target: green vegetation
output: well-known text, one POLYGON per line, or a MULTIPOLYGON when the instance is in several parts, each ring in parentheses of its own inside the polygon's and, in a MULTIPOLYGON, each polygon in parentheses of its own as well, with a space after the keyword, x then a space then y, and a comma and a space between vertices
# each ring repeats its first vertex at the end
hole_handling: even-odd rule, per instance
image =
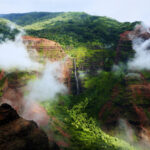
POLYGON ((92 47, 100 49, 101 48, 106 47, 108 48, 114 46, 117 42, 120 34, 127 30, 132 30, 136 23, 138 23, 139 22, 129 23, 130 22, 121 23, 113 19, 106 17, 92 16, 88 14, 81 12, 71 12, 65 13, 61 12, 59 13, 37 12, 31 12, 33 13, 17 14, 0 15, 0 17, 4 18, 16 23, 17 24, 24 27, 28 34, 40 37, 44 37, 58 42, 64 46, 75 46, 82 45, 92 47))
POLYGON ((132 30, 135 25, 138 22, 131 23, 127 22, 125 23, 121 23, 113 19, 105 17, 93 16, 89 15, 85 13, 79 13, 69 12, 67 13, 61 13, 57 16, 53 18, 42 20, 38 22, 25 26, 24 29, 30 34, 35 36, 42 37, 56 41, 65 46, 75 46, 82 45, 86 46, 90 45, 90 47, 99 47, 97 48, 104 47, 106 48, 114 46, 118 40, 119 36, 119 34, 127 30, 132 30))
MULTIPOLYGON (((58 103, 49 104, 49 102, 43 104, 49 113, 51 115, 59 117, 62 122, 63 120, 63 123, 61 123, 61 127, 63 131, 70 135, 69 141, 70 145, 69 149, 72 150, 78 150, 76 149, 85 150, 98 150, 96 149, 103 150, 135 150, 132 146, 125 142, 114 137, 112 137, 102 131, 97 123, 93 118, 89 117, 85 111, 86 108, 89 102, 88 98, 86 98, 81 102, 75 105, 71 108, 67 108, 66 98, 64 99, 65 106, 62 105, 58 103)), ((53 130, 58 126, 58 122, 56 121, 53 125, 53 130)), ((61 138, 62 134, 59 137, 61 140, 62 136, 61 138)), ((58 132, 54 133, 58 135, 58 132)), ((66 150, 69 148, 65 148, 66 150)))
MULTIPOLYGON (((82 12, 54 13, 41 12, 41 13, 34 12, 32 13, 18 14, 0 15, 0 16, 16 23, 26 30, 27 34, 32 36, 46 38, 60 43, 63 47, 66 53, 73 59, 76 64, 77 73, 79 78, 81 72, 87 74, 81 79, 79 79, 81 91, 79 95, 75 95, 71 94, 67 96, 60 96, 58 100, 51 102, 42 102, 42 103, 51 117, 50 128, 54 135, 54 140, 58 142, 61 138, 67 143, 69 143, 69 147, 63 147, 63 149, 70 150, 135 150, 132 146, 124 141, 111 136, 102 131, 103 127, 111 116, 118 114, 122 114, 123 117, 133 119, 134 115, 131 109, 133 101, 136 105, 144 103, 143 102, 146 98, 139 97, 140 99, 133 98, 132 94, 128 86, 132 82, 126 80, 125 76, 127 72, 124 66, 117 72, 113 72, 112 70, 116 57, 116 49, 121 33, 128 30, 132 30, 137 22, 132 23, 128 22, 122 23, 110 18, 96 16, 92 16, 82 12), (112 102, 111 109, 106 109, 100 121, 99 117, 99 113, 108 102, 112 102), (122 113, 123 109, 125 113, 122 113), (125 110, 129 109, 128 112, 125 110), (61 128, 63 131, 60 132, 61 128)), ((20 81, 25 84, 28 79, 34 78, 34 75, 22 72, 23 73, 8 73, 5 78, 0 81, 1 91, 3 87, 5 79, 8 78, 8 81, 13 83, 15 79, 20 81)), ((12 29, 6 25, 10 22, 0 18, 0 33, 4 34, 4 38, 1 40, 5 40, 6 38, 13 39, 18 30, 16 29, 10 30, 12 29)), ((128 58, 133 56, 133 50, 132 52, 131 42, 127 42, 121 52, 122 52, 118 61, 126 62, 128 58)), ((71 84, 72 86, 76 84, 74 78, 74 68, 72 68, 72 79, 71 84)), ((149 72, 143 71, 144 76, 150 80, 149 72)), ((58 53, 53 51, 52 57, 57 57, 58 53)), ((41 57, 43 56, 42 47, 39 52, 41 57)), ((144 110, 148 116, 150 116, 149 111, 144 110)), ((134 83, 140 83, 136 79, 134 83)), ((72 87, 74 91, 76 89, 72 87)), ((51 55, 50 53, 46 55, 51 55)), ((2 95, 2 90, 0 94, 2 95)))
POLYGON ((78 68, 78 70, 83 71, 95 73, 100 69, 109 70, 111 70, 114 60, 115 52, 111 50, 105 49, 89 49, 83 46, 81 47, 75 48, 67 50, 66 51, 67 54, 76 60, 76 64, 78 68))

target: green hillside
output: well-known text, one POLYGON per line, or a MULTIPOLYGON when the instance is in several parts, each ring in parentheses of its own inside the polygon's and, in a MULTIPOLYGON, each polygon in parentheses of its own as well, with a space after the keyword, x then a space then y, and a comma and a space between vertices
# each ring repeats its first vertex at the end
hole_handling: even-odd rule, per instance
POLYGON ((107 17, 93 16, 83 12, 67 12, 63 13, 63 12, 58 13, 38 12, 31 12, 33 13, 16 14, 0 15, 0 17, 6 18, 7 19, 19 25, 24 27, 28 34, 40 37, 42 37, 57 41, 58 42, 63 45, 76 46, 80 45, 84 45, 89 46, 95 49, 96 48, 106 47, 108 48, 116 45, 117 42, 119 37, 119 34, 127 30, 132 30, 135 25, 137 22, 132 23, 128 22, 123 23, 119 22, 116 20, 107 17))
POLYGON ((105 17, 93 16, 81 12, 69 12, 67 13, 63 13, 56 17, 44 20, 42 20, 36 23, 34 23, 30 25, 25 26, 24 28, 29 34, 40 37, 44 37, 49 39, 54 40, 62 44, 63 45, 70 45, 77 46, 82 44, 83 45, 89 45, 90 42, 90 47, 98 48, 101 47, 106 47, 108 48, 113 46, 117 43, 119 36, 119 34, 127 30, 132 30, 135 25, 138 22, 131 23, 127 22, 123 23, 121 23, 113 19, 105 17))

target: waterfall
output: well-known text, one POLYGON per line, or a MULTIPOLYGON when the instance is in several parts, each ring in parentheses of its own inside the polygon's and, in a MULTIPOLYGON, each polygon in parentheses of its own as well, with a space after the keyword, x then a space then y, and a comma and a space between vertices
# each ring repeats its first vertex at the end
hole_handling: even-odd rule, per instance
POLYGON ((77 73, 76 61, 74 57, 74 72, 76 84, 76 93, 78 96, 79 92, 79 81, 77 73))

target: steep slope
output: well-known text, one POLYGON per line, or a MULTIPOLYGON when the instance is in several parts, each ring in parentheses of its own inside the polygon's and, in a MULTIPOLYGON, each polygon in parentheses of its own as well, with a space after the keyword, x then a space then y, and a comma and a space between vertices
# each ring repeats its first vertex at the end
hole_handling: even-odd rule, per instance
MULTIPOLYGON (((120 83, 114 86, 111 91, 111 96, 108 101, 104 104, 102 108, 99 112, 99 118, 105 125, 105 127, 111 128, 118 125, 118 120, 121 118, 125 119, 137 132, 138 136, 142 139, 143 138, 146 142, 150 142, 150 132, 149 128, 150 124, 150 82, 150 72, 147 70, 142 69, 144 70, 138 71, 126 70, 120 83)), ((116 59, 118 62, 121 61, 125 63, 128 59, 133 57, 134 52, 132 48, 131 41, 131 37, 134 38, 142 38, 143 41, 146 40, 150 39, 150 33, 146 32, 147 31, 140 32, 141 30, 139 29, 143 26, 137 26, 137 28, 133 31, 127 31, 120 35, 120 41, 118 45, 116 59)))
POLYGON ((48 59, 53 62, 60 61, 61 61, 62 76, 61 79, 67 86, 70 89, 71 84, 70 86, 71 71, 73 66, 72 65, 72 59, 67 55, 59 44, 53 41, 42 38, 40 38, 29 36, 23 36, 23 41, 25 45, 26 45, 28 50, 36 49, 36 50, 40 56, 40 61, 46 61, 44 60, 48 59))

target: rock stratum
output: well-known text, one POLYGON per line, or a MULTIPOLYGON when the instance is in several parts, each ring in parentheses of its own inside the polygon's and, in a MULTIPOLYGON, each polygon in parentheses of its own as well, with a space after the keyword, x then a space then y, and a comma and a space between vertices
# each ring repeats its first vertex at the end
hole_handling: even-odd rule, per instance
POLYGON ((42 56, 43 60, 46 59, 47 59, 53 62, 58 61, 62 61, 61 70, 62 68, 62 76, 61 80, 66 84, 69 89, 70 89, 70 82, 71 78, 72 64, 73 66, 71 58, 69 58, 60 45, 61 44, 59 44, 55 42, 44 38, 40 38, 29 36, 23 36, 23 42, 26 46, 29 51, 35 49, 40 56, 41 58, 42 56))

